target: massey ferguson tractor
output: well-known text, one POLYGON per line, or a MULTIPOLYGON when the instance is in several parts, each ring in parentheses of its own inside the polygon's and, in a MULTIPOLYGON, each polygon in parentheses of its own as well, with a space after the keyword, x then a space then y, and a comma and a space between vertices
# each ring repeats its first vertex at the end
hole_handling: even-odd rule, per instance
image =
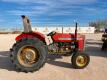
POLYGON ((75 32, 74 34, 68 33, 60 33, 53 31, 46 35, 42 33, 38 32, 34 32, 32 31, 29 19, 26 16, 22 15, 23 23, 24 27, 24 31, 20 35, 16 37, 16 42, 10 50, 11 50, 11 53, 10 58, 13 64, 16 68, 18 71, 27 72, 31 72, 39 70, 42 66, 43 67, 47 60, 47 54, 53 53, 54 54, 66 54, 70 53, 71 55, 71 59, 72 67, 76 68, 77 69, 81 69, 85 67, 89 64, 90 60, 90 58, 87 54, 83 53, 84 49, 85 37, 84 35, 81 35, 77 33, 77 24, 76 22, 75 32))

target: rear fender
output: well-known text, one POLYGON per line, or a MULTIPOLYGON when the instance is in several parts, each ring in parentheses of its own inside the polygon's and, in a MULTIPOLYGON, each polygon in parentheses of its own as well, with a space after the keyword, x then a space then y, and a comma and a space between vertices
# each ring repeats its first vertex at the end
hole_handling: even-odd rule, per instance
POLYGON ((18 36, 17 36, 15 40, 18 41, 19 41, 25 38, 35 38, 35 37, 39 39, 44 42, 45 42, 45 37, 42 33, 36 32, 31 32, 27 33, 23 33, 18 36))

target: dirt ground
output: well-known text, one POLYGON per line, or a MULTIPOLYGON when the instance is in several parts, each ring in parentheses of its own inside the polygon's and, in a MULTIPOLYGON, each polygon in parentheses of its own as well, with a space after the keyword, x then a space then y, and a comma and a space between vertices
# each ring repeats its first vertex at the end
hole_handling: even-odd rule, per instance
POLYGON ((90 63, 86 68, 82 69, 73 69, 71 63, 71 58, 69 55, 68 57, 57 55, 51 55, 51 58, 56 59, 52 61, 48 61, 43 68, 42 67, 39 71, 31 73, 17 72, 12 64, 9 59, 9 54, 10 54, 9 50, 15 41, 14 38, 18 35, 10 34, 3 34, 5 35, 0 35, 0 80, 107 80, 107 52, 102 52, 101 49, 101 43, 102 45, 101 39, 101 35, 103 34, 86 34, 86 50, 85 52, 90 55, 91 61, 90 59, 90 63))

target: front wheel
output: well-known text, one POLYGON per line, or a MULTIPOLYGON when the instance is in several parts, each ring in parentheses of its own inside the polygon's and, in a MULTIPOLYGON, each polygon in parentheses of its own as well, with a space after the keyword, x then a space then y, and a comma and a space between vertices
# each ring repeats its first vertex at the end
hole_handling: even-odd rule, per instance
POLYGON ((72 62, 72 66, 77 69, 81 69, 86 67, 89 63, 90 62, 90 58, 88 54, 80 53, 75 53, 77 54, 73 54, 71 61, 72 62))

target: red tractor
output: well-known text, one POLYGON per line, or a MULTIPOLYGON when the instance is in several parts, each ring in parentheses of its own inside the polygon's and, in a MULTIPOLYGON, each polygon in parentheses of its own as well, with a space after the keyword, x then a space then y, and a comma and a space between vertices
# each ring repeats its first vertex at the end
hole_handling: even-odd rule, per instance
POLYGON ((11 50, 11 53, 10 58, 12 62, 16 68, 17 70, 25 72, 31 72, 39 70, 45 63, 47 59, 47 54, 49 53, 64 54, 68 54, 68 53, 72 54, 71 61, 73 67, 77 69, 81 69, 85 67, 89 64, 90 58, 88 55, 83 53, 84 49, 85 37, 84 35, 77 34, 77 22, 76 25, 75 32, 74 34, 68 33, 63 33, 63 29, 61 34, 54 31, 50 32, 49 34, 45 35, 39 32, 34 32, 32 31, 29 19, 26 16, 22 15, 23 22, 24 26, 24 32, 18 36, 16 38, 16 42, 13 46, 11 50))

